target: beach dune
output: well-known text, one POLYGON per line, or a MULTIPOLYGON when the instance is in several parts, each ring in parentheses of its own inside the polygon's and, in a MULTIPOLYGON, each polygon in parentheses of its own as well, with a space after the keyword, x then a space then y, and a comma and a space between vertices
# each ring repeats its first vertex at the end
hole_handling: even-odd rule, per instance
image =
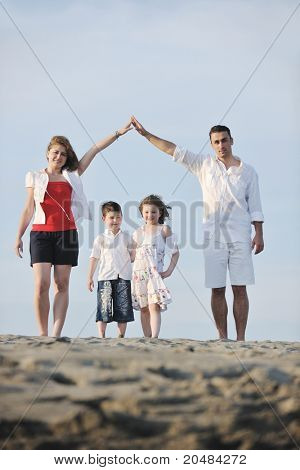
POLYGON ((130 338, 120 339, 27 337, 23 336, 3 335, 0 339, 1 389, 0 429, 1 447, 5 449, 235 449, 298 449, 300 441, 300 399, 299 395, 300 375, 300 343, 262 341, 264 342, 199 341, 183 339, 160 339, 130 338))

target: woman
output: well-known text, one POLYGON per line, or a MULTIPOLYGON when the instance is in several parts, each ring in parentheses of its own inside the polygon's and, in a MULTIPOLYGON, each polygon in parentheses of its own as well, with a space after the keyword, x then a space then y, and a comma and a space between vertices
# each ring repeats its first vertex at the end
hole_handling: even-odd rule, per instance
POLYGON ((27 173, 26 177, 27 199, 20 220, 15 246, 16 255, 22 258, 23 248, 22 238, 35 212, 33 224, 30 236, 30 246, 31 264, 34 274, 34 303, 40 336, 48 336, 48 320, 50 307, 49 294, 51 279, 51 269, 54 265, 54 296, 53 311, 54 319, 52 335, 56 337, 60 336, 66 316, 69 298, 69 280, 72 267, 77 265, 79 248, 76 221, 80 218, 90 218, 87 200, 84 194, 80 177, 86 170, 96 155, 117 140, 119 136, 126 134, 131 128, 131 122, 124 127, 92 146, 90 150, 79 161, 68 139, 61 136, 54 136, 49 143, 47 150, 48 167, 44 169, 27 173))

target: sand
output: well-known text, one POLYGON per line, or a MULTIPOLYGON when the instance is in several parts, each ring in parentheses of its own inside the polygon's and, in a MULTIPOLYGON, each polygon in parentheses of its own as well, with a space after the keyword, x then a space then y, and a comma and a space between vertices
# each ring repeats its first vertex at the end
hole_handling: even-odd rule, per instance
POLYGON ((183 339, 99 339, 94 337, 73 339, 69 338, 47 338, 4 335, 0 337, 1 391, 1 447, 5 449, 267 449, 298 449, 300 442, 300 398, 299 394, 300 374, 300 343, 267 341, 238 343, 231 341, 199 341, 183 339))

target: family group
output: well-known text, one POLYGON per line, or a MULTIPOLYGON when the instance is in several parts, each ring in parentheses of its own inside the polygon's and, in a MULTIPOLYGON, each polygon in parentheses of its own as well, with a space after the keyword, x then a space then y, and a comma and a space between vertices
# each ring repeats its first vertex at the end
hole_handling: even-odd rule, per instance
MULTIPOLYGON (((233 139, 229 128, 223 125, 213 126, 209 132, 210 142, 214 152, 213 157, 197 154, 151 134, 132 116, 131 120, 121 129, 92 146, 79 161, 68 139, 62 136, 53 136, 46 150, 47 167, 37 171, 31 171, 26 174, 27 199, 20 220, 15 246, 16 254, 21 258, 23 253, 22 237, 34 217, 30 233, 30 254, 34 277, 34 305, 40 335, 47 336, 50 305, 49 292, 53 266, 53 283, 54 291, 52 336, 60 336, 64 325, 69 301, 69 284, 71 269, 78 264, 79 245, 76 224, 80 218, 91 218, 81 178, 97 154, 106 148, 133 128, 160 150, 168 154, 197 176, 202 188, 204 208, 203 225, 205 242, 204 249, 205 286, 211 289, 211 307, 220 339, 228 339, 227 322, 226 279, 228 271, 233 294, 233 312, 236 328, 236 339, 244 342, 249 309, 249 304, 246 286, 254 283, 252 252, 259 254, 264 248, 262 224, 264 220, 261 205, 257 173, 254 169, 232 153, 233 139)), ((165 204, 160 196, 152 194, 142 200, 139 207, 144 223, 131 235, 121 229, 122 219, 122 208, 116 201, 107 201, 101 205, 101 214, 106 230, 95 238, 91 254, 88 275, 88 290, 94 291, 94 274, 98 268, 97 307, 96 321, 100 338, 105 338, 107 324, 113 321, 117 323, 119 337, 124 337, 127 323, 134 320, 133 309, 140 310, 142 328, 145 337, 158 338, 161 326, 161 313, 173 299, 164 281, 173 273, 179 258, 179 252, 176 238, 166 220, 169 216, 170 207, 165 204), (167 250, 169 255, 167 269, 163 266, 167 250)))

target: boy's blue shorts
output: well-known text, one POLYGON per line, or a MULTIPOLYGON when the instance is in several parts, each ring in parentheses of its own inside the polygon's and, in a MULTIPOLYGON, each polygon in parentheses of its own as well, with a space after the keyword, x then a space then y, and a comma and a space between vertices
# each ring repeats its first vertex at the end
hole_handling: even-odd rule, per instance
POLYGON ((120 323, 125 323, 134 321, 134 316, 132 304, 131 289, 131 281, 118 278, 119 279, 112 280, 98 281, 97 302, 97 307, 96 322, 101 321, 107 323, 114 321, 120 323))

